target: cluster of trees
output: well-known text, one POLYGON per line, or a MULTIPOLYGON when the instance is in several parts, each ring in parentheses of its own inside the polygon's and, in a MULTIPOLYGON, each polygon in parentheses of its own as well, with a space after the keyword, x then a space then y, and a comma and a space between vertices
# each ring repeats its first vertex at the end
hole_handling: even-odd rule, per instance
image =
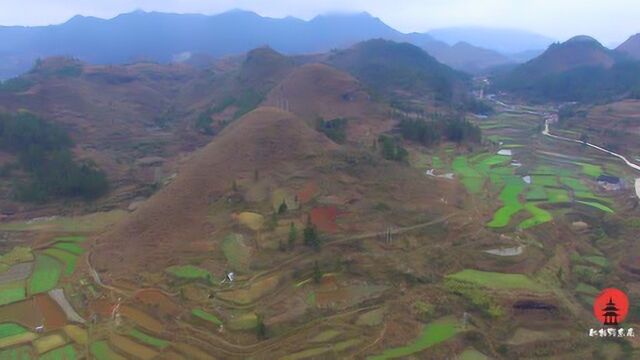
POLYGON ((64 130, 53 124, 49 123, 30 113, 21 111, 15 114, 0 114, 0 149, 17 155, 20 167, 31 176, 29 180, 15 183, 15 190, 18 200, 36 202, 43 202, 52 197, 79 197, 90 199, 103 195, 108 189, 108 181, 104 172, 99 169, 92 161, 75 161, 71 152, 72 141, 64 130))
POLYGON ((212 126, 213 122, 212 116, 214 111, 210 108, 203 112, 198 115, 195 122, 195 127, 197 131, 203 134, 208 135, 213 135, 215 134, 214 130, 212 126))
POLYGON ((460 106, 460 110, 470 112, 475 114, 484 115, 490 115, 496 112, 492 106, 485 102, 474 98, 469 98, 460 106))
POLYGON ((391 136, 387 135, 381 135, 378 140, 381 146, 381 154, 385 159, 395 161, 402 162, 406 161, 408 157, 408 153, 406 149, 402 146, 399 140, 391 136))
POLYGON ((402 120, 399 125, 400 132, 405 139, 418 142, 426 146, 430 146, 439 142, 444 139, 450 141, 458 143, 466 142, 477 143, 481 142, 481 129, 462 117, 444 118, 446 117, 439 117, 431 120, 413 119, 406 118, 402 120))
POLYGON ((346 130, 347 120, 343 118, 338 118, 330 120, 325 120, 322 118, 318 118, 316 121, 316 129, 326 135, 330 139, 335 142, 340 144, 346 142, 346 130))

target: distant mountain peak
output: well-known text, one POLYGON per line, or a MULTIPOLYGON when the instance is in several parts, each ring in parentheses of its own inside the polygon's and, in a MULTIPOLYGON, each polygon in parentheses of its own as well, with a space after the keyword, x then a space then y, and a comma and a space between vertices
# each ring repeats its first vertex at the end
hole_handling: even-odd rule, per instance
POLYGON ((640 61, 640 33, 637 34, 633 35, 626 41, 616 48, 616 52, 617 51, 633 58, 640 61))
POLYGON ((571 38, 565 42, 565 44, 584 43, 589 43, 601 45, 599 41, 592 37, 587 35, 579 35, 571 38))

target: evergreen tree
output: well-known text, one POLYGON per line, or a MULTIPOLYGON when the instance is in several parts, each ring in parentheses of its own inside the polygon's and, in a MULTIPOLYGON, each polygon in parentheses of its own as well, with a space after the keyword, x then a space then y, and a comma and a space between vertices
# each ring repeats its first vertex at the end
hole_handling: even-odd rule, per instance
POLYGON ((260 340, 263 340, 267 338, 267 331, 265 323, 264 325, 264 320, 262 315, 261 314, 257 314, 257 320, 256 318, 257 323, 256 328, 257 335, 260 340))
POLYGON ((295 243, 297 239, 297 229, 294 223, 292 222, 290 225, 288 240, 288 246, 291 251, 295 246, 295 243))
POLYGON ((278 214, 282 214, 286 212, 288 209, 288 207, 284 199, 283 200, 278 209, 278 214))
POLYGON ((322 278, 323 274, 321 270, 317 261, 314 262, 313 276, 312 274, 313 279, 316 284, 319 284, 322 278))
POLYGON ((311 222, 309 219, 303 233, 304 240, 304 244, 307 246, 313 247, 315 249, 319 249, 320 247, 320 242, 318 236, 317 231, 315 227, 311 222))

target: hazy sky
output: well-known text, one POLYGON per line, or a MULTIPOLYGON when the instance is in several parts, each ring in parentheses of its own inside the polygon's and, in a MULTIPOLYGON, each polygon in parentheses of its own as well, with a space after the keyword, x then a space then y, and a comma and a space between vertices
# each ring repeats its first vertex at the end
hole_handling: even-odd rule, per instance
POLYGON ((139 9, 150 11, 215 14, 234 8, 252 10, 264 16, 281 17, 290 15, 306 19, 321 13, 366 11, 378 17, 391 26, 402 31, 426 31, 433 28, 463 25, 476 25, 525 29, 543 34, 559 40, 564 40, 576 34, 588 34, 607 44, 624 41, 629 35, 640 32, 640 0, 634 0, 342 0, 51 0, 0 0, 0 25, 40 25, 61 23, 77 14, 109 18, 121 13, 139 9))

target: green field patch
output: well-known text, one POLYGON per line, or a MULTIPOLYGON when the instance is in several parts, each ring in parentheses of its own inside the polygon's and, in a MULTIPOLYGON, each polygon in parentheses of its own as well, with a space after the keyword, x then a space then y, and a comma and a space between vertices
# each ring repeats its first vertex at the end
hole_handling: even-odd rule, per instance
POLYGON ((77 256, 71 253, 59 249, 53 248, 48 248, 50 249, 45 249, 42 253, 50 256, 56 259, 65 264, 65 276, 69 276, 72 275, 75 269, 77 260, 77 256))
POLYGON ((487 173, 489 172, 491 168, 498 165, 502 165, 511 162, 511 156, 499 155, 493 155, 488 157, 487 157, 477 163, 476 168, 480 171, 487 173))
POLYGON ((511 127, 511 125, 507 124, 498 123, 498 124, 479 123, 478 127, 479 126, 482 130, 491 130, 507 128, 511 127))
POLYGON ((22 280, 21 281, 9 283, 0 285, 0 305, 4 305, 19 301, 26 299, 25 284, 22 280))
POLYGON ((485 181, 483 174, 478 171, 469 164, 467 158, 463 156, 459 156, 454 159, 452 165, 452 169, 461 179, 461 181, 470 193, 479 193, 484 185, 485 181))
POLYGON ((531 173, 532 175, 536 175, 545 176, 543 175, 550 176, 555 176, 557 173, 555 168, 548 165, 538 165, 531 173))
POLYGON ((329 341, 333 339, 342 333, 342 332, 337 330, 331 329, 332 330, 327 330, 322 332, 311 339, 308 341, 311 342, 320 343, 329 341))
POLYGON ((66 242, 59 242, 55 244, 54 243, 53 248, 54 248, 66 251, 75 255, 80 255, 84 253, 84 249, 78 245, 74 243, 66 242))
POLYGON ((532 180, 532 185, 536 185, 546 187, 550 187, 559 186, 559 184, 556 176, 548 175, 533 175, 531 176, 532 180))
POLYGON ((316 293, 313 291, 308 293, 306 299, 306 303, 310 306, 314 307, 316 306, 317 298, 316 293))
POLYGON ((566 190, 559 188, 546 188, 547 193, 548 197, 548 202, 553 203, 565 203, 570 202, 570 198, 569 194, 566 190))
POLYGON ((192 315, 197 318, 201 319, 219 326, 223 324, 221 320, 219 318, 212 314, 200 309, 193 309, 192 311, 192 315))
POLYGON ((73 346, 70 344, 50 351, 40 355, 39 360, 76 360, 77 356, 76 352, 73 346))
POLYGON ((222 250, 231 268, 236 271, 247 271, 249 267, 251 256, 251 248, 245 245, 243 236, 239 234, 235 234, 231 233, 225 237, 222 244, 222 250))
POLYGON ((484 360, 488 359, 488 357, 480 352, 472 348, 467 348, 456 358, 459 360, 484 360))
POLYGON ((250 312, 236 316, 228 320, 228 328, 232 330, 250 330, 256 328, 258 321, 258 316, 254 313, 250 312))
POLYGON ((0 323, 0 338, 3 338, 12 336, 20 334, 27 333, 28 331, 27 329, 22 326, 15 323, 0 323))
POLYGON ((593 207, 608 213, 614 213, 614 210, 613 210, 607 206, 602 204, 598 202, 590 201, 584 201, 581 200, 576 202, 579 203, 592 207, 593 207))
POLYGON ((348 340, 342 341, 337 343, 332 346, 332 350, 335 352, 341 352, 357 345, 361 343, 363 341, 360 339, 350 339, 348 340))
POLYGON ((53 257, 42 254, 37 255, 34 269, 28 284, 28 293, 32 295, 39 293, 46 292, 56 287, 60 277, 62 274, 62 264, 53 257))
POLYGON ((128 211, 119 209, 106 212, 100 212, 74 217, 56 217, 45 219, 38 221, 23 221, 0 224, 0 230, 9 231, 46 231, 62 233, 83 233, 99 231, 109 227, 129 215, 128 211))
POLYGON ((609 266, 609 260, 606 258, 602 256, 584 256, 583 259, 593 264, 597 265, 601 267, 605 267, 609 266))
POLYGON ((520 211, 524 209, 524 206, 520 203, 519 198, 520 193, 525 189, 525 184, 520 177, 504 177, 505 186, 501 192, 499 198, 502 203, 502 207, 495 212, 492 220, 486 225, 493 228, 498 228, 506 226, 510 223, 511 217, 518 213, 520 211))
POLYGON ((608 199, 598 196, 594 194, 589 191, 590 192, 574 192, 574 197, 576 200, 589 201, 597 202, 602 204, 608 206, 612 205, 614 203, 609 199, 608 199))
POLYGON ((520 223, 518 227, 521 229, 527 229, 553 220, 553 217, 551 213, 543 209, 539 208, 537 203, 531 202, 525 204, 524 207, 532 216, 531 218, 527 219, 520 223))
POLYGON ((55 237, 54 240, 58 242, 63 242, 80 243, 86 241, 86 237, 84 236, 62 236, 60 237, 55 237))
POLYGON ((421 334, 414 342, 404 346, 385 350, 382 354, 374 356, 367 357, 367 359, 374 360, 395 359, 409 356, 420 352, 432 346, 445 341, 455 336, 459 330, 454 319, 450 318, 443 318, 425 325, 421 334))
POLYGON ((576 162, 575 164, 581 166, 582 170, 583 173, 588 176, 595 178, 599 177, 603 172, 602 167, 599 165, 595 165, 593 164, 576 162))
POLYGON ((503 290, 515 290, 520 289, 536 291, 544 291, 544 287, 541 285, 535 282, 525 275, 521 274, 492 272, 475 270, 473 269, 466 269, 456 273, 447 275, 447 277, 456 280, 471 283, 485 288, 503 290))
POLYGON ((168 341, 149 335, 137 329, 133 329, 127 334, 131 337, 135 339, 144 344, 160 349, 164 349, 170 345, 168 341))
POLYGON ((19 334, 2 338, 0 338, 0 348, 5 348, 34 341, 38 336, 34 333, 30 332, 19 334))
POLYGON ((444 166, 443 162, 440 157, 436 156, 432 156, 431 161, 431 166, 435 169, 440 169, 444 168, 444 166))
POLYGON ((586 192, 590 193, 590 189, 585 185, 578 179, 569 177, 560 177, 560 182, 564 185, 568 186, 569 187, 575 192, 586 192))
POLYGON ((529 201, 543 201, 548 199, 546 189, 542 186, 537 185, 533 185, 528 188, 526 195, 526 200, 529 201))
POLYGON ((319 356, 331 350, 331 347, 327 346, 322 347, 309 349, 308 349, 282 357, 280 360, 295 360, 311 358, 319 356))
POLYGON ((601 291, 592 286, 585 283, 578 283, 575 289, 577 293, 589 295, 594 296, 598 295, 601 291))
POLYGON ((196 266, 190 265, 182 265, 180 266, 172 266, 165 269, 165 273, 179 279, 195 281, 196 280, 202 280, 208 282, 213 282, 213 278, 209 271, 205 269, 196 266))
POLYGON ((30 248, 21 246, 17 246, 13 248, 8 253, 4 254, 0 257, 0 263, 10 266, 16 264, 26 262, 30 262, 34 260, 34 256, 30 248))
POLYGON ((106 341, 102 340, 94 342, 90 345, 90 351, 96 360, 119 360, 124 358, 116 353, 111 349, 106 341))
POLYGON ((27 345, 23 346, 13 348, 0 351, 0 359, 13 360, 30 360, 34 358, 31 351, 31 347, 27 345))

